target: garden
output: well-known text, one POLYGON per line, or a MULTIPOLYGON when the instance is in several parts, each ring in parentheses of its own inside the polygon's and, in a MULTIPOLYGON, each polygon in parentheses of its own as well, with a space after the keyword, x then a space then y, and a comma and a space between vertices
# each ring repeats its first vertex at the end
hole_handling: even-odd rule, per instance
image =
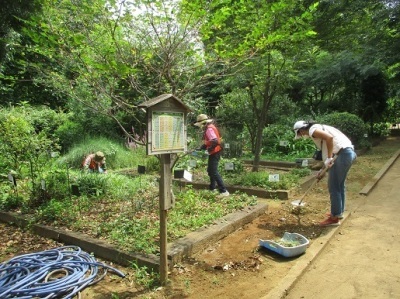
MULTIPOLYGON (((30 225, 43 224, 59 229, 81 233, 129 252, 157 255, 160 250, 159 224, 160 156, 146 154, 148 119, 142 104, 161 95, 171 94, 188 107, 186 129, 188 153, 173 154, 172 189, 175 199, 173 208, 168 211, 168 240, 172 242, 205 227, 211 227, 218 219, 257 205, 261 201, 268 203, 269 212, 256 220, 257 229, 250 229, 242 247, 249 250, 261 228, 275 238, 285 229, 299 229, 312 240, 322 232, 312 225, 325 208, 323 183, 316 186, 318 206, 307 206, 296 215, 277 194, 283 190, 295 197, 302 191, 300 184, 322 166, 312 160, 316 146, 308 139, 293 140, 293 124, 299 120, 312 120, 338 128, 350 138, 360 156, 355 177, 349 176, 349 180, 355 182, 351 195, 356 198, 356 189, 376 172, 381 162, 390 155, 382 148, 377 154, 374 147, 387 140, 391 126, 398 125, 400 115, 398 29, 400 7, 397 1, 356 0, 352 1, 231 1, 122 1, 88 0, 76 1, 20 0, 3 3, 0 51, 0 210, 24 217, 30 225), (203 133, 192 125, 199 114, 208 114, 221 132, 223 152, 219 170, 228 188, 237 190, 224 199, 207 190, 206 156, 195 150, 201 143, 203 133), (106 155, 107 173, 89 173, 81 165, 87 155, 99 151, 106 155), (246 191, 250 189, 268 191, 268 198, 258 198, 246 191), (191 181, 180 178, 177 174, 183 171, 191 173, 191 181)), ((16 240, 6 240, 6 253, 21 243, 26 233, 6 227, 2 232, 15 231, 16 240)), ((147 271, 133 264, 131 269, 143 279, 147 271)), ((174 265, 176 271, 184 273, 187 268, 174 265)), ((190 278, 181 283, 188 289, 190 278)), ((260 266, 256 257, 251 265, 260 266)))
MULTIPOLYGON (((103 137, 93 137, 85 139, 71 147, 67 152, 61 154, 58 150, 56 133, 62 135, 57 114, 49 110, 37 110, 29 107, 2 109, 1 119, 2 137, 6 142, 1 147, 4 154, 2 159, 3 171, 1 187, 2 193, 0 204, 2 210, 16 212, 30 219, 31 223, 39 223, 65 229, 84 233, 92 237, 107 240, 111 243, 130 252, 151 253, 158 253, 159 218, 158 214, 159 170, 159 162, 156 156, 147 156, 143 145, 132 146, 103 137), (108 170, 107 174, 90 173, 80 167, 86 154, 100 150, 105 154, 108 170), (138 167, 144 165, 145 173, 139 173, 138 167), (6 167, 10 167, 13 171, 6 173, 6 167)), ((257 204, 257 198, 238 192, 227 198, 221 199, 214 193, 205 190, 197 190, 174 183, 174 191, 177 203, 168 215, 169 239, 173 241, 232 212, 257 204)), ((311 168, 298 166, 290 169, 264 169, 257 172, 251 172, 251 166, 244 163, 245 159, 252 159, 251 155, 245 153, 245 146, 239 155, 232 157, 223 157, 219 166, 220 172, 228 186, 242 186, 260 188, 267 190, 290 190, 299 186, 301 179, 311 174, 311 168)), ((291 129, 271 126, 265 130, 266 147, 269 155, 262 156, 266 160, 295 161, 296 157, 310 158, 313 153, 313 147, 308 141, 302 140, 294 142, 291 129), (282 140, 288 143, 283 147, 278 144, 282 140), (275 143, 272 139, 275 134, 275 143)), ((193 154, 183 154, 177 161, 173 170, 184 169, 192 173, 194 182, 208 183, 206 170, 207 156, 193 154)), ((331 115, 331 122, 348 117, 348 126, 354 130, 347 134, 355 136, 363 135, 365 128, 357 117, 345 114, 331 115)), ((359 139, 360 144, 366 141, 359 139)), ((187 140, 193 140, 191 136, 187 140)))
MULTIPOLYGON (((159 237, 159 161, 156 156, 147 156, 144 147, 139 145, 132 146, 104 137, 90 137, 74 145, 64 153, 60 153, 57 134, 61 135, 63 123, 59 124, 60 118, 51 110, 22 107, 9 110, 3 108, 0 118, 2 140, 6 141, 2 146, 3 179, 0 186, 2 193, 0 204, 2 210, 15 212, 29 219, 33 223, 43 224, 72 231, 82 232, 94 238, 105 240, 124 250, 133 252, 158 254, 159 237), (90 173, 82 168, 82 161, 87 153, 101 151, 105 154, 108 170, 107 174, 90 173), (137 170, 141 167, 145 169, 144 174, 137 170)), ((169 240, 173 241, 230 213, 257 204, 257 198, 238 191, 230 197, 221 199, 213 192, 191 188, 190 183, 184 188, 174 182, 173 188, 176 199, 175 207, 170 211, 168 218, 169 240)), ((249 145, 245 143, 239 154, 234 156, 228 151, 219 164, 221 174, 227 186, 239 186, 265 189, 270 191, 281 190, 292 190, 299 187, 300 181, 311 174, 311 167, 304 167, 299 164, 287 169, 264 168, 256 172, 251 171, 252 166, 244 163, 253 157, 244 151, 249 145)), ((294 162, 298 157, 311 158, 314 148, 309 140, 294 141, 289 122, 287 126, 271 126, 265 129, 265 154, 262 160, 294 162), (283 139, 285 146, 280 145, 283 139)), ((173 170, 183 169, 193 174, 193 182, 208 183, 206 169, 207 157, 199 151, 177 157, 173 170)), ((368 147, 368 141, 363 138, 366 127, 356 116, 344 113, 327 116, 326 121, 340 127, 355 140, 357 146, 368 147)), ((201 142, 188 136, 192 143, 201 142)), ((224 145, 230 141, 225 139, 224 145)))
MULTIPOLYGON (((159 172, 159 162, 155 156, 147 156, 143 146, 132 148, 106 138, 90 138, 73 147, 65 155, 57 152, 56 142, 44 134, 53 124, 38 123, 44 112, 23 108, 9 111, 3 110, 2 121, 2 136, 7 142, 2 148, 8 159, 3 159, 3 165, 12 165, 13 171, 2 175, 3 179, 1 183, 2 195, 0 205, 2 210, 15 212, 30 219, 31 223, 39 223, 87 234, 92 237, 106 240, 130 252, 158 253, 159 218, 158 214, 159 172), (105 153, 108 170, 107 174, 90 173, 81 168, 82 160, 86 154, 98 150, 105 153), (35 134, 37 126, 48 126, 39 134, 35 134), (139 173, 138 166, 145 166, 145 173, 139 173)), ((176 205, 169 214, 169 238, 173 241, 229 213, 257 203, 257 199, 244 193, 237 193, 222 200, 217 198, 217 194, 203 190, 195 190, 189 186, 183 189, 175 184, 176 205)), ((296 168, 286 171, 281 171, 280 180, 271 182, 268 177, 272 173, 277 174, 277 170, 253 172, 238 158, 224 158, 220 164, 220 171, 228 185, 237 185, 259 187, 269 190, 290 189, 298 185, 299 179, 310 174, 309 168, 296 168), (228 170, 224 169, 225 163, 232 163, 235 168, 228 170)), ((183 168, 193 173, 194 181, 207 182, 206 165, 207 157, 186 155, 176 163, 175 168, 183 168)))

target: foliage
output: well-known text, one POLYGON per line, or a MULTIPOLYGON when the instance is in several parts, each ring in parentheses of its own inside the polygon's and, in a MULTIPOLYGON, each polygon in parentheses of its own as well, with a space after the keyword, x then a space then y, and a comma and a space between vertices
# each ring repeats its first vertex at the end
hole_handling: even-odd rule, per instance
POLYGON ((0 184, 0 209, 3 210, 10 210, 21 207, 24 205, 24 198, 16 192, 15 188, 10 185, 6 185, 0 184))
POLYGON ((360 118, 355 115, 345 112, 341 113, 335 113, 329 114, 322 116, 317 120, 320 122, 335 127, 344 133, 348 137, 349 137, 352 142, 356 148, 366 147, 368 143, 366 139, 367 129, 365 124, 360 118))
POLYGON ((1 4, 2 8, 0 11, 0 26, 1 30, 0 37, 0 61, 3 60, 7 53, 7 48, 9 40, 7 39, 11 35, 13 31, 17 31, 24 25, 22 20, 26 18, 40 10, 40 1, 24 0, 20 0, 18 1, 2 1, 1 4))
POLYGON ((310 169, 303 169, 301 170, 294 170, 288 173, 279 173, 279 181, 270 181, 270 175, 277 174, 277 172, 273 173, 265 171, 247 173, 237 176, 231 180, 232 184, 236 185, 247 186, 259 187, 264 188, 267 190, 289 190, 298 184, 300 178, 310 174, 310 169))
POLYGON ((379 137, 388 137, 390 134, 390 123, 381 122, 379 123, 374 123, 373 129, 374 135, 374 136, 379 137))
POLYGON ((176 204, 169 214, 170 223, 168 228, 173 239, 184 236, 190 231, 195 230, 205 225, 212 223, 212 221, 221 217, 233 211, 247 206, 256 204, 256 198, 238 194, 222 199, 217 199, 215 194, 209 191, 196 191, 190 188, 188 188, 176 194, 176 204))
POLYGON ((293 123, 290 118, 278 124, 272 124, 265 128, 263 132, 263 156, 265 159, 268 155, 270 160, 290 160, 295 158, 304 157, 311 157, 315 149, 315 145, 311 140, 307 139, 294 140, 294 134, 292 129, 293 123))
POLYGON ((122 133, 112 119, 103 115, 94 113, 93 111, 86 109, 78 110, 82 107, 75 105, 75 107, 70 110, 75 111, 68 114, 64 122, 59 126, 55 132, 55 136, 60 140, 60 144, 62 147, 62 152, 66 153, 69 150, 74 146, 85 141, 86 139, 90 139, 94 137, 99 137, 101 136, 108 139, 114 139, 116 140, 121 139, 122 133))
POLYGON ((220 160, 219 167, 219 172, 224 176, 232 176, 243 173, 244 171, 244 165, 242 160, 238 158, 223 158, 220 160), (231 165, 233 165, 233 169, 230 168, 231 165))
MULTIPOLYGON (((29 64, 38 74, 34 79, 37 84, 42 84, 58 95, 68 98, 68 108, 76 114, 87 108, 93 110, 93 115, 86 118, 93 122, 105 115, 111 118, 125 133, 134 139, 130 129, 132 126, 142 133, 144 129, 144 116, 136 106, 143 101, 164 93, 172 93, 182 98, 192 90, 204 85, 206 75, 203 69, 204 63, 196 38, 196 24, 184 19, 178 19, 175 13, 178 12, 176 1, 162 1, 112 2, 100 0, 92 1, 85 0, 75 4, 68 1, 44 1, 43 13, 34 17, 26 22, 24 33, 33 43, 26 49, 30 54, 42 58, 29 64)), ((93 124, 81 124, 92 133, 93 124)), ((75 127, 78 131, 82 126, 75 127)), ((77 116, 83 122, 84 118, 77 116)))
POLYGON ((207 55, 215 55, 227 61, 231 59, 239 62, 234 70, 237 75, 229 78, 228 87, 234 91, 233 99, 243 90, 247 97, 242 97, 243 102, 248 101, 243 109, 246 118, 246 112, 251 111, 251 117, 246 119, 252 143, 252 150, 256 156, 253 170, 257 170, 261 151, 262 131, 267 122, 267 114, 272 103, 277 96, 282 96, 285 89, 293 72, 294 60, 301 58, 302 49, 314 35, 310 23, 318 4, 309 5, 295 1, 275 1, 271 2, 233 1, 222 2, 216 1, 205 2, 199 1, 182 1, 183 12, 189 15, 202 20, 201 35, 205 44, 207 55), (247 106, 252 108, 247 110, 247 106), (292 51, 296 47, 296 51, 292 51))
POLYGON ((0 109, 0 137, 2 141, 0 144, 0 152, 3 156, 3 161, 9 170, 14 170, 20 175, 30 175, 33 182, 40 173, 49 160, 50 153, 57 150, 57 143, 48 136, 49 128, 44 121, 42 123, 44 127, 40 130, 34 126, 34 118, 32 118, 28 110, 13 108, 9 110, 5 109, 0 109))
POLYGON ((146 289, 150 289, 158 285, 160 281, 160 276, 158 272, 150 271, 148 270, 146 266, 141 267, 136 264, 138 263, 132 262, 132 263, 131 267, 136 270, 135 271, 135 282, 140 285, 146 288, 146 289))
POLYGON ((47 203, 38 208, 37 212, 36 219, 42 221, 46 223, 57 221, 57 222, 61 219, 66 222, 71 222, 75 221, 78 214, 72 212, 71 208, 73 208, 72 204, 69 200, 61 201, 55 200, 51 200, 47 203))
POLYGON ((370 134, 373 135, 374 123, 382 120, 382 115, 387 107, 387 99, 388 99, 386 78, 385 78, 383 73, 375 68, 373 70, 369 69, 366 75, 366 77, 362 82, 361 88, 363 96, 363 109, 362 119, 370 124, 370 134))

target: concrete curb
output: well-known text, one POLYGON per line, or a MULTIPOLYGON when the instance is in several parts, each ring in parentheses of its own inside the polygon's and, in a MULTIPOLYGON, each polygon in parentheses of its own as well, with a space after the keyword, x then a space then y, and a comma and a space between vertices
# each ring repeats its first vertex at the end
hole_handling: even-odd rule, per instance
POLYGON ((368 195, 373 189, 379 181, 387 171, 393 164, 399 156, 400 154, 400 150, 394 154, 382 168, 372 179, 360 192, 360 194, 364 195, 368 195))
POLYGON ((259 203, 252 207, 248 207, 241 211, 227 215, 216 221, 214 224, 191 233, 173 243, 168 244, 167 248, 169 261, 170 259, 173 265, 186 258, 205 249, 212 244, 227 236, 246 224, 263 214, 267 211, 267 204, 263 203, 259 203))
MULTIPOLYGON (((260 298, 261 299, 279 299, 284 298, 295 284, 305 272, 312 263, 329 243, 335 235, 339 232, 340 226, 335 227, 331 227, 325 234, 314 241, 307 250, 299 259, 282 280, 280 284, 270 291, 267 295, 260 298)), ((400 150, 395 153, 374 177, 372 181, 367 184, 360 192, 360 194, 367 195, 376 185, 400 155, 400 150)), ((348 213, 341 221, 342 224, 346 222, 351 213, 348 213)))

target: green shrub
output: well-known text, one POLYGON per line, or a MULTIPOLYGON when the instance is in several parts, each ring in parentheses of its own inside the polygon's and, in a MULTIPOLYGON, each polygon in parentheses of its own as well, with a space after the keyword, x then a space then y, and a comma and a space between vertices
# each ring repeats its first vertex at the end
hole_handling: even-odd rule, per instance
POLYGON ((292 129, 293 124, 271 124, 263 130, 263 138, 262 143, 264 151, 263 151, 262 155, 276 156, 276 159, 281 156, 280 160, 283 160, 282 156, 297 157, 306 157, 311 156, 315 149, 315 145, 311 140, 307 139, 294 140, 295 136, 292 129), (281 145, 281 141, 286 143, 286 145, 281 145))
POLYGON ((81 123, 74 122, 70 120, 66 120, 64 123, 59 126, 55 132, 55 136, 60 140, 60 144, 62 152, 64 153, 68 151, 72 146, 82 140, 87 133, 86 133, 84 128, 81 123))
POLYGON ((22 196, 18 195, 19 194, 14 191, 12 186, 8 184, 7 185, 3 184, 5 185, 0 185, 0 209, 8 211, 9 210, 15 209, 20 207, 24 204, 24 200, 22 196))
POLYGON ((342 113, 337 112, 337 113, 328 114, 323 116, 318 119, 318 122, 332 126, 338 129, 343 132, 347 136, 348 136, 356 148, 365 147, 366 145, 366 141, 367 127, 361 119, 356 115, 345 112, 340 112, 342 113))
POLYGON ((77 214, 75 213, 71 202, 67 200, 61 201, 55 200, 52 200, 38 208, 37 217, 43 221, 48 222, 58 221, 61 219, 66 223, 75 221, 77 214))
POLYGON ((52 199, 61 200, 65 198, 69 197, 70 193, 69 186, 69 174, 67 169, 58 168, 53 167, 46 171, 43 175, 43 179, 46 184, 46 189, 49 195, 52 199))
POLYGON ((244 166, 242 161, 236 158, 232 158, 228 159, 226 158, 224 158, 220 160, 219 167, 219 172, 223 175, 225 176, 236 175, 244 172, 244 166), (227 163, 233 163, 234 167, 234 169, 232 170, 226 170, 225 168, 225 164, 227 163))
POLYGON ((232 184, 253 187, 259 187, 264 188, 268 190, 288 190, 295 186, 298 182, 299 177, 306 176, 312 172, 308 169, 294 169, 288 173, 283 173, 279 174, 279 181, 270 181, 270 173, 263 171, 247 173, 244 173, 232 179, 232 184))
POLYGON ((159 171, 160 167, 160 160, 155 156, 152 155, 145 158, 145 164, 147 173, 148 172, 154 172, 159 171))
POLYGON ((375 123, 373 126, 373 132, 374 136, 379 137, 388 137, 390 134, 390 124, 388 123, 375 123))
POLYGON ((97 197, 102 196, 106 194, 108 190, 107 182, 110 176, 101 174, 95 173, 82 172, 76 179, 76 182, 75 182, 78 186, 81 194, 83 195, 90 196, 88 197, 93 196, 97 197))

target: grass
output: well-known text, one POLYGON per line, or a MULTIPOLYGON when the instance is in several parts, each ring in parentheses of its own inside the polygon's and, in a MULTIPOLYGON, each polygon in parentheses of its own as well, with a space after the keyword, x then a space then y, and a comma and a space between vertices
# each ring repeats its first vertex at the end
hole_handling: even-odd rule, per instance
MULTIPOLYGON (((152 174, 129 176, 113 173, 105 175, 83 173, 70 171, 71 181, 79 185, 83 194, 64 198, 59 200, 53 199, 38 207, 28 211, 37 223, 41 223, 87 234, 92 237, 107 240, 121 249, 132 252, 155 253, 159 252, 159 219, 158 184, 157 175, 152 174)), ((208 191, 196 190, 188 188, 176 192, 176 205, 168 214, 168 223, 169 241, 173 241, 203 226, 208 225, 220 217, 239 209, 256 204, 257 200, 253 197, 242 194, 236 194, 230 197, 222 199, 217 199, 215 194, 208 191)))

